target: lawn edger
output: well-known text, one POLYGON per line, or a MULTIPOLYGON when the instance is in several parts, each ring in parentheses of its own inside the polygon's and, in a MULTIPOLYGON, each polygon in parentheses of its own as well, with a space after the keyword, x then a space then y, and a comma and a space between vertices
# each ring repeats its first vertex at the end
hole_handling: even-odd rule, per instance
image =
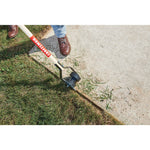
POLYGON ((46 49, 33 34, 23 25, 18 25, 21 30, 26 34, 39 49, 50 59, 59 70, 60 72, 60 79, 62 79, 65 83, 68 86, 66 87, 71 87, 74 91, 75 89, 76 83, 81 79, 79 75, 73 68, 69 66, 65 67, 57 61, 55 57, 53 56, 52 55, 49 50, 46 49), (63 71, 67 69, 71 69, 71 71, 72 71, 68 77, 63 78, 63 71))

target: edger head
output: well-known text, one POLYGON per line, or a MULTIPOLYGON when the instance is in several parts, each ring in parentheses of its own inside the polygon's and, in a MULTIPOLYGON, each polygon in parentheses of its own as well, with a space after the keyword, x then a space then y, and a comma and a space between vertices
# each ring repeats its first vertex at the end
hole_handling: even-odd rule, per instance
POLYGON ((62 78, 62 80, 66 83, 67 87, 70 87, 75 90, 76 83, 80 81, 81 78, 80 77, 77 72, 73 71, 73 73, 72 71, 69 77, 62 78))
POLYGON ((60 72, 60 78, 66 83, 67 87, 71 87, 74 91, 75 89, 76 83, 80 81, 81 79, 78 73, 71 67, 65 67, 61 65, 63 68, 63 70, 59 67, 57 66, 59 68, 60 72), (71 70, 71 72, 69 76, 63 78, 63 72, 64 70, 68 70, 66 69, 71 70))

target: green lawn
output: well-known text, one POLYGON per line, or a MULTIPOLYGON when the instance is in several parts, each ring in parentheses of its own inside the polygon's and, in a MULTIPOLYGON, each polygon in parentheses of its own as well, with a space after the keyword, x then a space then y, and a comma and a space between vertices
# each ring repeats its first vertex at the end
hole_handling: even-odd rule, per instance
MULTIPOLYGON (((28 52, 34 45, 26 36, 23 32, 19 31, 19 33, 17 37, 13 39, 7 39, 7 26, 0 26, 0 124, 6 125, 10 124, 21 125, 42 125, 71 124, 120 124, 110 116, 104 112, 97 113, 92 107, 83 101, 81 99, 75 92, 65 87, 64 83, 60 80, 56 78, 45 68, 37 63, 28 56, 28 52)), ((47 26, 27 26, 31 31, 35 35, 39 38, 43 32, 45 32, 47 26)))

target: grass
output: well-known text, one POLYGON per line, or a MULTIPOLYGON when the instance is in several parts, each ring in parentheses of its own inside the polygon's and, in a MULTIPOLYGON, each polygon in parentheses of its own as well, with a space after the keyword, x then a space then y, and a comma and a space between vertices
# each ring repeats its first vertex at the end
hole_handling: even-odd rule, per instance
MULTIPOLYGON (((0 124, 3 125, 52 125, 63 124, 67 125, 96 124, 121 124, 106 113, 102 111, 98 113, 95 109, 89 105, 84 101, 73 91, 65 87, 64 83, 60 80, 54 77, 48 70, 31 59, 28 55, 28 51, 33 47, 33 43, 20 31, 16 38, 12 39, 7 39, 7 26, 0 26, 0 124)), ((46 30, 47 26, 27 26, 35 36, 40 37, 46 30)))
MULTIPOLYGON (((88 79, 83 79, 81 85, 83 86, 80 86, 85 88, 83 89, 84 93, 85 93, 90 96, 93 97, 94 91, 99 84, 105 84, 105 82, 99 81, 101 80, 93 79, 92 75, 91 77, 90 75, 88 79)), ((101 102, 105 102, 106 104, 105 109, 106 107, 106 110, 112 109, 110 105, 111 101, 112 101, 113 93, 113 89, 110 90, 108 87, 108 86, 104 89, 99 91, 99 95, 96 95, 95 93, 95 98, 101 102)))
POLYGON ((106 89, 102 91, 100 91, 100 96, 99 97, 100 101, 106 101, 106 110, 111 109, 110 104, 111 99, 112 100, 113 89, 110 90, 107 86, 106 89))

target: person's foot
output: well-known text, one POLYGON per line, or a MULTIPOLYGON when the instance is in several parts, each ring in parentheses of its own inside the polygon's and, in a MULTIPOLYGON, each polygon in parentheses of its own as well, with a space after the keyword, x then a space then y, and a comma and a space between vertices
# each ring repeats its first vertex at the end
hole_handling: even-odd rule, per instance
POLYGON ((69 55, 69 54, 71 50, 71 46, 68 40, 67 36, 60 38, 58 38, 59 48, 60 46, 60 53, 65 56, 69 55))
POLYGON ((8 37, 10 38, 14 38, 18 33, 18 26, 16 25, 9 25, 8 37))

